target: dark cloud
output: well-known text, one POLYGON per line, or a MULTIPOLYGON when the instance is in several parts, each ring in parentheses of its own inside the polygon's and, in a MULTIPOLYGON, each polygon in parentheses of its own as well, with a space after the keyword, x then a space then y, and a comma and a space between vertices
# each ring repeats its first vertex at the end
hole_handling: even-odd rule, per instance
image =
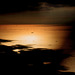
POLYGON ((1 44, 3 42, 11 42, 15 40, 12 40, 0 39, 1 44))
POLYGON ((32 48, 32 47, 24 45, 20 45, 19 44, 15 45, 12 45, 13 49, 25 49, 32 48))
MULTIPOLYGON (((24 45, 18 45, 20 44, 16 45, 9 46, 3 45, 1 43, 0 48, 0 53, 4 52, 6 54, 10 55, 14 55, 15 52, 13 50, 17 49, 21 51, 24 51, 25 48, 26 49, 28 50, 30 48, 32 48, 32 47, 24 45), (23 50, 22 50, 22 49, 23 49, 23 50)), ((7 40, 6 41, 7 43, 7 40)), ((16 51, 16 53, 17 53, 17 52, 16 51)))
POLYGON ((52 8, 52 10, 45 10, 45 12, 39 11, 32 11, 31 13, 31 11, 16 13, 7 14, 5 15, 6 14, 0 15, 0 24, 55 24, 53 25, 59 24, 63 24, 67 23, 71 21, 74 21, 75 17, 75 9, 74 11, 75 7, 61 7, 59 8, 52 8))
POLYGON ((66 0, 48 0, 46 1, 52 4, 57 4, 55 5, 60 4, 72 6, 75 6, 74 0, 64 1, 66 0))
POLYGON ((31 0, 21 1, 21 0, 17 2, 12 0, 10 1, 12 2, 4 1, 0 1, 0 12, 1 14, 6 13, 17 12, 29 10, 38 10, 40 5, 40 2, 46 2, 50 5, 54 6, 55 7, 62 5, 67 6, 67 5, 70 6, 75 6, 75 4, 74 0, 64 1, 66 0, 31 0))

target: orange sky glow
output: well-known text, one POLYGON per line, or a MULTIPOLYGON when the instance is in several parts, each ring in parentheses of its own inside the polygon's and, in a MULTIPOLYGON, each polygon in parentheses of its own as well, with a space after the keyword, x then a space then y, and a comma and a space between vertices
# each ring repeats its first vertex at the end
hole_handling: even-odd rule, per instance
POLYGON ((55 25, 57 26, 48 25, 40 24, 36 25, 38 24, 34 25, 30 25, 26 24, 28 25, 24 24, 26 25, 0 25, 0 39, 15 40, 13 42, 3 43, 6 45, 10 45, 19 44, 26 45, 30 44, 35 45, 33 47, 39 48, 37 47, 42 48, 48 48, 57 49, 62 46, 63 41, 64 43, 64 37, 65 39, 70 31, 65 30, 68 29, 72 28, 70 27, 72 26, 61 26, 55 25))

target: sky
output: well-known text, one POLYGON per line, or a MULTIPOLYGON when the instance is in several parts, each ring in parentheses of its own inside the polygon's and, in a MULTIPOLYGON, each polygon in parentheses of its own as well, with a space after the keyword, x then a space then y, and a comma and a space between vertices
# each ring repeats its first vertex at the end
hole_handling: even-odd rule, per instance
POLYGON ((14 40, 14 42, 6 43, 8 45, 21 44, 25 45, 26 44, 31 44, 35 46, 33 47, 39 48, 39 47, 43 48, 47 48, 56 49, 60 48, 65 40, 63 39, 67 39, 66 38, 69 34, 71 31, 69 31, 71 28, 71 26, 57 26, 59 25, 53 26, 47 25, 41 24, 43 25, 39 24, 32 24, 28 25, 30 24, 26 24, 24 25, 0 25, 0 39, 3 39, 14 40))

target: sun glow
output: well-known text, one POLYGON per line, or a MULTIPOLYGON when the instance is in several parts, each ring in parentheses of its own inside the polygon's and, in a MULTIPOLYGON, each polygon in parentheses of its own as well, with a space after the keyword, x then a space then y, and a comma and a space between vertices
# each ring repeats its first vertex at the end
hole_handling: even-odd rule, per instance
POLYGON ((36 35, 26 35, 28 36, 24 36, 20 37, 20 40, 24 40, 26 44, 35 44, 39 41, 40 37, 36 35))

